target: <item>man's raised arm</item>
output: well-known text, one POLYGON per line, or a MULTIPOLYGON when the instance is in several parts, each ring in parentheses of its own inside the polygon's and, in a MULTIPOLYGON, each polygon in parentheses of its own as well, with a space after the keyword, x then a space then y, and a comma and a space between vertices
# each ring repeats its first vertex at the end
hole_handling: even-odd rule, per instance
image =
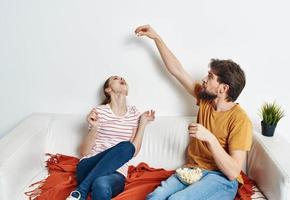
POLYGON ((174 76, 190 94, 196 97, 195 84, 192 78, 187 71, 185 71, 178 59, 176 57, 170 50, 166 45, 162 39, 154 30, 150 25, 143 25, 145 26, 140 26, 136 28, 135 33, 139 36, 146 36, 154 41, 157 47, 163 61, 167 69, 170 73, 170 74, 174 76))

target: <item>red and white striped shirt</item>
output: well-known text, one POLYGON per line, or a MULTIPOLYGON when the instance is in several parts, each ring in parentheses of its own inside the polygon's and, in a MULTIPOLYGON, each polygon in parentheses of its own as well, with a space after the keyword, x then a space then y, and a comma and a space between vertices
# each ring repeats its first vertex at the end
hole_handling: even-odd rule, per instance
MULTIPOLYGON (((138 128, 139 116, 140 118, 140 113, 135 106, 127 106, 127 113, 123 116, 120 117, 115 115, 112 111, 109 104, 101 105, 96 108, 97 113, 99 121, 99 123, 96 140, 95 139, 95 144, 92 149, 90 154, 86 155, 82 159, 91 157, 110 148, 123 141, 129 141, 133 134, 134 129, 138 128)), ((117 171, 121 173, 126 177, 127 175, 128 165, 126 164, 117 170, 117 171)))

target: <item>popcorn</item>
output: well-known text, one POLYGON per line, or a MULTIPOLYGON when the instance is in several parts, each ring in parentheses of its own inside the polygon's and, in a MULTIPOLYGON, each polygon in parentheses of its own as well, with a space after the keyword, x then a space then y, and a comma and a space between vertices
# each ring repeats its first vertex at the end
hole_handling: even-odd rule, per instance
POLYGON ((176 171, 176 175, 181 182, 187 185, 189 185, 193 183, 199 181, 202 176, 202 171, 201 169, 197 167, 193 168, 189 168, 185 167, 186 168, 178 168, 176 171))

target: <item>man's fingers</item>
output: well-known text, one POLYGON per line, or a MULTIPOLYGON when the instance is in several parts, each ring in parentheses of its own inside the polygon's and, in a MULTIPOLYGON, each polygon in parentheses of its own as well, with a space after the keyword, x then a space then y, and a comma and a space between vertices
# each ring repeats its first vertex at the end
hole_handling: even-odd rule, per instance
POLYGON ((188 126, 188 130, 191 128, 198 128, 199 126, 199 124, 197 123, 190 123, 188 126))
POLYGON ((193 123, 193 122, 188 125, 190 126, 197 126, 199 124, 197 123, 193 123))
POLYGON ((188 130, 192 130, 193 129, 197 130, 199 128, 197 126, 193 126, 189 125, 188 128, 188 130))
POLYGON ((147 34, 145 32, 141 31, 136 34, 138 36, 146 36, 147 34))
POLYGON ((188 134, 192 137, 195 137, 196 139, 196 134, 188 134))
POLYGON ((139 27, 135 30, 135 34, 140 34, 140 32, 143 32, 141 31, 145 29, 143 28, 139 27))
POLYGON ((198 132, 195 130, 189 130, 188 133, 191 134, 196 134, 198 132))
POLYGON ((197 132, 199 130, 197 129, 192 128, 192 129, 187 130, 190 132, 197 132))
POLYGON ((136 34, 141 30, 143 26, 140 26, 136 28, 135 31, 136 34))
POLYGON ((149 27, 149 25, 144 25, 137 27, 135 30, 135 32, 136 34, 140 32, 141 31, 147 31, 149 27))

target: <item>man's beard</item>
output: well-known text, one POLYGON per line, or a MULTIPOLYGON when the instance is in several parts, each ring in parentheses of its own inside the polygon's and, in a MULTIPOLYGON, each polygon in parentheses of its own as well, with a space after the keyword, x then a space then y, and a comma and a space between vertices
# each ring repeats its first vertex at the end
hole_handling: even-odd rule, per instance
POLYGON ((201 99, 206 100, 213 100, 218 97, 216 96, 218 95, 213 94, 209 92, 204 89, 203 89, 198 93, 198 97, 201 99))

